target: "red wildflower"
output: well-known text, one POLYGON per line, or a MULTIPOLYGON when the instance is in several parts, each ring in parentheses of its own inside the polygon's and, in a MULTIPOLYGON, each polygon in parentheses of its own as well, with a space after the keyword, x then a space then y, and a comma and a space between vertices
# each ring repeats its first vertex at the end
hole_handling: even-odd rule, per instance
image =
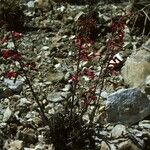
POLYGON ((16 61, 18 61, 21 57, 21 55, 17 52, 16 52, 12 55, 12 59, 16 61))
POLYGON ((112 24, 112 32, 115 32, 119 30, 124 30, 125 26, 125 23, 120 22, 120 23, 115 22, 113 23, 112 24))
POLYGON ((9 49, 2 52, 2 56, 5 60, 6 59, 12 56, 13 52, 13 50, 9 49))
POLYGON ((80 59, 84 61, 88 61, 89 60, 89 56, 88 52, 84 51, 81 51, 80 55, 80 59))
POLYGON ((124 32, 119 32, 118 36, 122 39, 124 38, 124 32))
POLYGON ((77 83, 78 81, 78 76, 79 75, 76 74, 72 75, 71 80, 72 81, 77 83))
POLYGON ((22 37, 22 33, 16 32, 17 31, 12 31, 12 35, 18 40, 22 37))
POLYGON ((82 46, 85 42, 85 40, 83 36, 77 36, 76 40, 75 41, 76 44, 78 48, 82 49, 82 46))
POLYGON ((113 50, 115 48, 115 44, 114 41, 110 40, 107 42, 107 48, 113 50))
POLYGON ((90 69, 85 69, 84 71, 84 75, 86 75, 89 79, 93 80, 95 76, 94 72, 90 69))
POLYGON ((97 96, 96 95, 91 93, 90 95, 86 97, 85 101, 85 105, 88 106, 91 102, 96 100, 97 98, 97 96))
POLYGON ((6 50, 2 52, 2 57, 5 59, 9 59, 7 58, 12 57, 12 59, 16 61, 20 59, 21 55, 16 51, 9 49, 7 50, 6 50))
POLYGON ((10 78, 15 78, 17 75, 17 73, 13 71, 9 71, 11 72, 7 72, 6 77, 7 78, 12 79, 10 78))
POLYGON ((27 63, 26 66, 27 67, 28 67, 33 70, 34 68, 35 70, 36 64, 33 62, 29 62, 31 63, 27 63))
POLYGON ((83 94, 85 105, 88 106, 91 102, 96 100, 97 98, 96 94, 95 93, 95 87, 91 87, 90 89, 83 94))

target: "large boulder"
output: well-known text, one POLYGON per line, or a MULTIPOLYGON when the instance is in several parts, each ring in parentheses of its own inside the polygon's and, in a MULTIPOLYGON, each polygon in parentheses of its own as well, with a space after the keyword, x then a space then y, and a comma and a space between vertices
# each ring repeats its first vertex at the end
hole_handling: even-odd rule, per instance
POLYGON ((125 124, 126 125, 130 125, 136 123, 141 120, 150 115, 150 101, 147 96, 146 94, 142 93, 139 89, 135 88, 128 88, 130 89, 125 89, 119 90, 109 95, 106 101, 106 106, 107 120, 108 122, 125 124))
POLYGON ((145 81, 150 74, 150 51, 147 50, 143 48, 142 50, 142 47, 139 51, 135 52, 129 57, 125 63, 124 67, 122 69, 122 75, 124 79, 125 85, 126 83, 129 87, 140 88, 144 88, 145 86, 145 81))

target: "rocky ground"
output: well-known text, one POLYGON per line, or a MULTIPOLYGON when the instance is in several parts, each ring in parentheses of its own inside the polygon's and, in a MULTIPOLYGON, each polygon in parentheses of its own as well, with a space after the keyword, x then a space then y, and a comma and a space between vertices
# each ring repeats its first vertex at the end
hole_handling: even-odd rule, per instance
MULTIPOLYGON (((29 62, 31 71, 29 75, 31 82, 36 94, 45 107, 44 111, 47 116, 54 114, 64 109, 62 103, 72 95, 70 78, 76 69, 75 53, 76 51, 75 43, 76 35, 76 23, 80 17, 88 12, 89 5, 79 5, 63 3, 57 3, 53 8, 49 8, 50 5, 45 4, 39 8, 35 8, 33 1, 23 1, 24 13, 26 17, 25 26, 21 32, 19 38, 14 45, 13 39, 5 38, 10 36, 10 31, 6 30, 5 26, 1 28, 0 34, 1 40, 1 53, 6 49, 13 49, 16 45, 23 56, 23 61, 29 62)), ((96 141, 96 148, 100 150, 150 150, 150 75, 150 41, 148 36, 144 36, 131 35, 127 26, 124 30, 125 34, 124 41, 123 50, 115 54, 114 58, 109 65, 121 64, 118 70, 108 74, 105 79, 106 81, 100 95, 100 106, 94 119, 96 125, 94 138, 96 141), (119 59, 119 62, 115 61, 119 59)), ((0 72, 1 76, 0 87, 0 150, 54 150, 53 144, 49 143, 45 137, 45 133, 48 131, 47 126, 43 125, 37 109, 37 103, 35 102, 29 87, 26 83, 26 78, 22 75, 18 76, 15 82, 8 77, 4 77, 4 72, 9 71, 7 70, 8 62, 4 63, 4 54, 0 61, 1 65, 0 72)), ((105 4, 100 2, 93 6, 98 13, 100 22, 98 25, 102 34, 98 35, 98 39, 95 45, 97 53, 101 52, 105 46, 104 38, 109 38, 109 33, 105 32, 109 26, 112 17, 122 15, 128 10, 129 2, 105 4)), ((98 63, 94 64, 95 75, 101 69, 99 65, 103 61, 100 59, 98 63)), ((91 111, 93 106, 91 105, 87 113, 82 117, 88 122, 90 117, 88 115, 91 111)), ((9 70, 13 69, 14 64, 9 64, 9 70)), ((88 62, 81 64, 85 67, 90 65, 88 62)), ((89 82, 88 78, 84 77, 85 82, 89 82)), ((19 65, 16 61, 15 66, 19 65)), ((85 84, 85 87, 90 84, 85 84)), ((92 150, 93 148, 86 148, 92 150)))

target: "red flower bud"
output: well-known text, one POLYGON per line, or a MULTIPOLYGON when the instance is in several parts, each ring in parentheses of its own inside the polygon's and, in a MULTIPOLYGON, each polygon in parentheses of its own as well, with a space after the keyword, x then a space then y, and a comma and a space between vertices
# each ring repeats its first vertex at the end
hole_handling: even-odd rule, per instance
POLYGON ((2 52, 2 56, 5 60, 6 59, 12 56, 13 52, 13 50, 9 49, 2 52))
POLYGON ((71 80, 76 83, 78 82, 78 78, 77 74, 73 74, 75 75, 72 75, 71 80))
POLYGON ((21 55, 20 54, 16 52, 16 54, 15 52, 12 56, 13 60, 18 61, 21 57, 21 55))
POLYGON ((6 77, 7 78, 12 79, 10 78, 15 78, 17 75, 17 73, 13 71, 9 71, 11 72, 7 72, 6 77))
POLYGON ((95 76, 94 72, 90 69, 86 69, 85 68, 84 73, 89 79, 93 80, 95 76))
POLYGON ((18 40, 22 37, 22 33, 16 32, 17 31, 12 31, 12 35, 18 40))

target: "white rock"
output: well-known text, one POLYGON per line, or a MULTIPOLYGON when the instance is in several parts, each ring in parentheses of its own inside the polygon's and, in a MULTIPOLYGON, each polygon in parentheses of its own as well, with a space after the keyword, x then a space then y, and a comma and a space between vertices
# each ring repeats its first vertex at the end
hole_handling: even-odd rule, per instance
POLYGON ((34 150, 36 149, 24 147, 24 150, 34 150))
POLYGON ((7 47, 9 49, 15 48, 14 47, 14 43, 12 42, 8 42, 7 47))
POLYGON ((45 150, 45 148, 44 144, 40 143, 35 147, 35 150, 45 150))
POLYGON ((5 128, 7 124, 8 123, 0 123, 0 128, 5 128))
POLYGON ((30 1, 27 3, 27 7, 30 8, 34 8, 35 1, 34 3, 34 1, 30 1))
POLYGON ((139 121, 139 126, 142 128, 150 129, 150 120, 144 120, 140 122, 139 121))
POLYGON ((11 78, 13 79, 4 78, 4 85, 5 85, 9 88, 16 91, 20 91, 21 90, 23 85, 24 79, 16 79, 16 81, 14 82, 15 79, 11 78))
POLYGON ((78 21, 78 20, 80 17, 81 16, 85 13, 81 11, 82 12, 80 12, 75 16, 74 20, 75 22, 78 21))
POLYGON ((65 85, 65 87, 61 90, 65 92, 66 92, 70 90, 71 89, 71 85, 69 84, 65 85))
POLYGON ((56 70, 57 69, 61 68, 61 64, 59 63, 55 65, 56 70))
POLYGON ((4 113, 3 118, 3 122, 5 122, 9 120, 13 113, 8 106, 4 113))
POLYGON ((64 78, 66 81, 69 80, 71 75, 70 72, 67 72, 64 76, 64 78))
POLYGON ((101 97, 106 99, 107 98, 109 94, 105 91, 102 91, 101 93, 101 97))
POLYGON ((49 94, 48 95, 47 99, 52 102, 60 102, 64 100, 66 99, 64 98, 68 98, 70 96, 70 92, 57 92, 49 94))
POLYGON ((57 8, 57 10, 63 12, 65 9, 66 8, 62 5, 61 7, 57 8))
POLYGON ((33 15, 36 13, 29 11, 24 13, 26 14, 25 15, 29 17, 35 16, 33 15))
POLYGON ((111 134, 113 138, 116 138, 121 137, 121 136, 126 134, 127 133, 126 128, 124 125, 120 124, 117 125, 112 129, 111 134))
POLYGON ((43 45, 42 50, 48 50, 50 48, 48 46, 44 46, 43 45))
POLYGON ((42 135, 38 135, 38 140, 40 143, 44 143, 44 136, 42 135))
POLYGON ((75 35, 71 35, 69 38, 69 40, 75 39, 76 36, 75 35))
POLYGON ((20 101, 19 106, 23 106, 27 104, 31 104, 31 102, 26 99, 28 98, 20 98, 20 101))

